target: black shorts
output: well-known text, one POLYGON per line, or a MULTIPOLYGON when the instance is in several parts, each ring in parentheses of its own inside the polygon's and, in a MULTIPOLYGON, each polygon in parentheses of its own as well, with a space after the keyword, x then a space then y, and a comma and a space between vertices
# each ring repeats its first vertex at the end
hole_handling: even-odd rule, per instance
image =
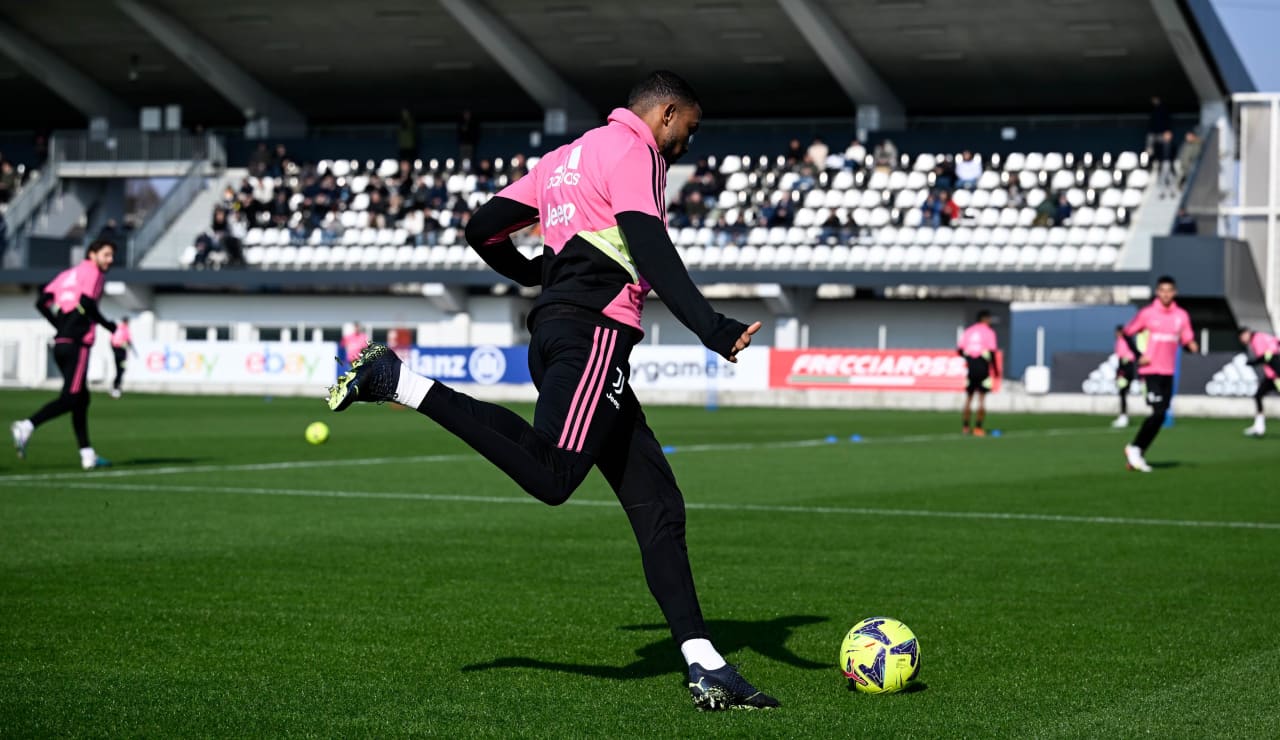
POLYGON ((989 361, 983 357, 973 357, 965 356, 968 369, 968 380, 966 388, 966 393, 986 393, 990 391, 989 381, 991 376, 989 361))
POLYGON ((1133 384, 1137 377, 1137 366, 1135 362, 1131 361, 1122 361, 1118 364, 1116 375, 1117 385, 1121 390, 1129 387, 1133 384))
POLYGON ((1152 375, 1141 376, 1146 388, 1146 401, 1152 408, 1162 405, 1166 407, 1170 404, 1173 396, 1173 375, 1152 375))
POLYGON ((54 359, 63 377, 62 394, 67 395, 76 395, 88 392, 87 376, 88 372, 89 346, 76 342, 57 342, 53 349, 54 359))

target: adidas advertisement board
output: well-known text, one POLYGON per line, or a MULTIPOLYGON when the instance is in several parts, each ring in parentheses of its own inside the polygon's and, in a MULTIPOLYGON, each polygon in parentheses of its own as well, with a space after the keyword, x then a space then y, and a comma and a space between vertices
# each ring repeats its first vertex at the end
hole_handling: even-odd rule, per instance
MULTIPOLYGON (((1247 397, 1253 395, 1262 372, 1249 364, 1243 353, 1211 353, 1207 355, 1193 355, 1185 353, 1181 356, 1177 392, 1182 395, 1204 395, 1224 397, 1247 397)), ((1091 395, 1114 395, 1117 391, 1115 383, 1117 362, 1114 355, 1106 353, 1058 353, 1053 356, 1051 383, 1051 393, 1083 393, 1091 395)))

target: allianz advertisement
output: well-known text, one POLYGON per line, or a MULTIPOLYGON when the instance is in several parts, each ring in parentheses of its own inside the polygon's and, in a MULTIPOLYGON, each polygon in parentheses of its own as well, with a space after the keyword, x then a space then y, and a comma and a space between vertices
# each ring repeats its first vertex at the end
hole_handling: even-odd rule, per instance
POLYGON ((528 368, 528 348, 524 346, 506 347, 484 345, 473 347, 436 347, 416 346, 400 353, 401 358, 415 373, 451 384, 473 383, 480 385, 513 384, 531 384, 532 380, 528 368))
POLYGON ((178 341, 172 342, 140 341, 135 343, 138 355, 129 357, 126 379, 129 384, 218 383, 293 386, 312 384, 323 386, 330 384, 336 375, 335 345, 328 343, 307 343, 178 341))

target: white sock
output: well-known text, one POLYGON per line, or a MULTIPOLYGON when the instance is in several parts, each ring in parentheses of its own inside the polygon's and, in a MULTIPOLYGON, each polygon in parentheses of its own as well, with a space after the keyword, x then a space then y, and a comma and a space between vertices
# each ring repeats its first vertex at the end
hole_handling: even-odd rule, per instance
POLYGON ((417 374, 402 366, 399 374, 395 396, 395 402, 416 410, 420 405, 435 381, 431 379, 417 374))
POLYGON ((97 457, 93 447, 85 447, 79 449, 82 461, 96 461, 97 457))
POLYGON ((1255 416, 1254 425, 1260 428, 1265 427, 1265 414, 1259 414, 1255 416))
POLYGON ((689 665, 697 663, 707 670, 715 670, 725 666, 726 662, 708 639, 699 638, 688 640, 681 644, 680 649, 689 665))

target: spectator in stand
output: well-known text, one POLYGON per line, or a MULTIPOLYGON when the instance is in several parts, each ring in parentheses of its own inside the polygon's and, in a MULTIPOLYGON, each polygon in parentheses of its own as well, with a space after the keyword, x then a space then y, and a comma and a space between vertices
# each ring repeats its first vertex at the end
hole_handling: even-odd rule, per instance
POLYGON ((0 204, 7 204, 17 192, 20 186, 18 173, 12 163, 0 157, 0 204))
POLYGON ((521 153, 515 153, 511 159, 507 171, 508 183, 517 181, 528 172, 527 164, 525 156, 521 153))
POLYGON ((1006 186, 1007 206, 1014 208, 1021 208, 1025 206, 1027 202, 1017 182, 1011 182, 1006 186))
POLYGON ((983 173, 982 159, 969 150, 965 150, 955 164, 955 170, 958 188, 974 189, 983 173))
POLYGON ((712 172, 709 162, 709 160, 705 157, 698 159, 693 172, 692 177, 699 178, 712 172))
POLYGON ((388 210, 388 202, 384 199, 381 190, 374 189, 369 194, 368 212, 370 216, 370 225, 379 228, 386 228, 386 217, 388 210))
POLYGON ((282 178, 289 174, 293 166, 293 162, 289 157, 285 145, 278 143, 276 146, 266 173, 268 177, 282 178))
POLYGON ((766 220, 766 225, 770 227, 790 227, 794 221, 794 205, 792 201, 790 192, 783 192, 778 202, 762 214, 766 220))
POLYGON ((108 218, 100 229, 96 238, 97 240, 109 242, 113 244, 120 244, 124 235, 117 222, 114 218, 108 218))
POLYGON ((934 187, 944 191, 949 191, 955 187, 956 172, 954 163, 951 157, 944 156, 939 158, 933 171, 934 177, 934 187))
POLYGON ((821 238, 825 240, 830 239, 842 239, 847 238, 848 234, 847 230, 836 213, 832 212, 821 226, 821 238))
POLYGON ((942 214, 942 202, 937 191, 930 191, 925 200, 921 206, 922 216, 922 224, 937 228, 941 225, 942 214))
POLYGON ((1178 185, 1173 169, 1174 147, 1173 135, 1171 131, 1165 131, 1154 144, 1153 167, 1156 171, 1156 178, 1159 197, 1163 199, 1175 197, 1178 185))
POLYGON ((1178 235, 1196 235, 1198 232, 1198 225, 1196 219, 1188 213, 1185 208, 1180 208, 1174 222, 1172 233, 1178 235))
POLYGON ((888 172, 896 168, 898 164, 899 152, 896 146, 890 139, 886 138, 879 143, 875 148, 874 153, 874 162, 876 170, 888 172))
MULTIPOLYGON (((1057 209, 1056 202, 1056 198, 1050 197, 1045 197, 1035 209, 1035 216, 1033 220, 1033 226, 1040 227, 1048 227, 1052 225, 1057 209)), ((1016 187, 1012 182, 1009 187, 1016 187)))
POLYGON ((1199 159, 1202 148, 1202 142, 1194 131, 1187 131, 1177 159, 1177 170, 1179 187, 1185 186, 1186 182, 1199 159))
POLYGON ((1054 209, 1053 226, 1064 226, 1071 217, 1073 210, 1066 193, 1060 193, 1058 197, 1056 205, 1054 209))
POLYGON ((960 219, 961 214, 959 208, 956 203, 952 200, 950 191, 944 190, 939 193, 940 208, 939 209, 939 218, 941 226, 951 226, 957 223, 960 219))
POLYGON ((216 249, 215 243, 209 234, 201 233, 196 238, 194 245, 196 252, 193 261, 193 265, 198 268, 202 268, 207 265, 209 257, 216 249))
POLYGON ((865 146, 859 139, 854 138, 846 149, 845 154, 845 158, 846 164, 856 171, 861 169, 866 166, 867 151, 865 146))
POLYGON ((847 161, 841 152, 831 151, 826 158, 824 169, 827 175, 831 177, 837 173, 848 168, 847 161))
POLYGON ((1170 114, 1160 97, 1154 95, 1151 99, 1152 109, 1149 120, 1146 144, 1146 151, 1150 154, 1154 153, 1156 144, 1166 132, 1171 132, 1172 127, 1170 114))
POLYGON ((829 148, 820 137, 815 137, 809 146, 806 151, 806 160, 817 168, 825 168, 827 157, 830 151, 829 148))
POLYGON ((785 161, 788 168, 795 168, 804 160, 805 152, 798 138, 792 138, 789 143, 785 155, 785 161))
POLYGON ((249 175, 253 177, 261 177, 265 176, 272 160, 271 155, 265 142, 259 142, 254 152, 250 157, 247 166, 249 175))
POLYGON ((412 163, 417 157, 418 145, 416 123, 408 108, 402 108, 397 132, 398 152, 400 161, 412 163))
POLYGON ((495 171, 492 162, 488 159, 481 159, 476 168, 476 190, 480 192, 494 192, 494 185, 495 171))
POLYGON ((695 190, 684 200, 683 206, 684 214, 687 219, 689 225, 695 227, 701 227, 707 215, 709 209, 702 193, 695 190))
POLYGON ((475 156, 479 138, 479 125, 469 109, 463 109, 457 125, 457 139, 459 150, 460 166, 465 170, 470 170, 470 162, 475 156))

